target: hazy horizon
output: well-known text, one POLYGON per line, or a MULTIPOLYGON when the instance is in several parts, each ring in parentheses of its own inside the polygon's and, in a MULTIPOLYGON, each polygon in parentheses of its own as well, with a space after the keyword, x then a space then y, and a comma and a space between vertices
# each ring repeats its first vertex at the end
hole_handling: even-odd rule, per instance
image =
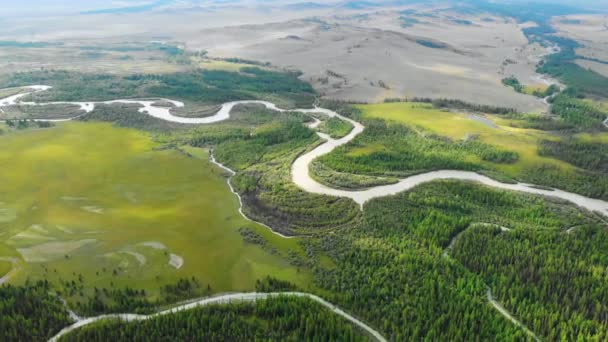
MULTIPOLYGON (((291 0, 136 0, 108 1, 94 0, 89 1, 61 0, 33 0, 21 3, 12 2, 3 8, 0 17, 11 17, 16 15, 25 16, 60 15, 75 15, 83 13, 102 14, 109 14, 138 13, 157 10, 174 10, 200 8, 216 9, 219 7, 240 6, 280 7, 285 5, 314 6, 319 7, 337 5, 345 5, 353 8, 374 5, 380 6, 387 5, 405 5, 425 3, 464 3, 460 1, 450 1, 424 0, 418 1, 388 0, 368 0, 364 1, 342 0, 321 1, 291 0)), ((608 9, 608 1, 584 0, 575 2, 564 0, 537 0, 530 2, 522 0, 486 1, 481 2, 501 3, 537 3, 563 5, 578 7, 584 9, 594 9, 599 10, 608 9)), ((480 2, 476 0, 463 2, 480 2)))

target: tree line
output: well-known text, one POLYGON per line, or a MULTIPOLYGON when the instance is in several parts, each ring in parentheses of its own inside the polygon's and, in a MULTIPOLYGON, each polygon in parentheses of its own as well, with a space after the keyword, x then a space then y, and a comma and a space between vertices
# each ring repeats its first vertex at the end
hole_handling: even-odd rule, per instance
POLYGON ((122 321, 109 320, 79 329, 65 336, 61 341, 182 341, 187 340, 204 341, 368 341, 368 337, 344 319, 317 303, 306 298, 288 297, 273 297, 251 303, 233 303, 226 305, 213 305, 156 317, 145 321, 127 323, 122 321))

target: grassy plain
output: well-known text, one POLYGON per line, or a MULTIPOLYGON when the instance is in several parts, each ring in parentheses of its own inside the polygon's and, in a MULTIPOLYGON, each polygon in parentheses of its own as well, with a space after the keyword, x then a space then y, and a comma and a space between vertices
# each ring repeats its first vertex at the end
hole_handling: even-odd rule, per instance
MULTIPOLYGON (((476 135, 481 142, 499 147, 506 150, 519 153, 519 159, 514 163, 503 163, 499 164, 478 160, 474 161, 504 172, 511 176, 516 176, 525 168, 541 164, 553 165, 564 170, 569 170, 573 167, 566 163, 550 158, 539 156, 537 152, 537 142, 542 139, 553 140, 557 138, 545 132, 537 130, 511 127, 507 119, 486 116, 480 119, 472 117, 467 114, 444 111, 434 108, 429 104, 406 102, 402 103, 388 103, 357 106, 367 118, 379 118, 421 128, 443 136, 449 137, 455 140, 459 140, 476 135)), ((373 148, 367 145, 366 149, 373 148)))
POLYGON ((331 138, 337 139, 341 138, 347 135, 351 132, 353 128, 352 124, 342 120, 334 117, 335 118, 330 118, 322 122, 318 127, 319 131, 330 135, 331 138))
POLYGON ((12 263, 11 263, 7 261, 0 261, 0 277, 1 277, 7 274, 12 268, 12 263))
MULTIPOLYGON (((291 265, 285 257, 289 251, 304 254, 297 239, 282 239, 263 227, 245 220, 238 212, 239 200, 229 191, 223 171, 209 163, 206 150, 197 150, 194 158, 173 149, 163 149, 145 133, 100 123, 79 123, 73 122, 50 129, 13 132, 0 136, 0 164, 9 166, 0 175, 0 210, 15 213, 0 221, 0 257, 19 256, 22 266, 11 282, 22 283, 27 279, 47 279, 53 283, 76 280, 82 275, 85 295, 89 294, 93 287, 145 289, 154 299, 161 285, 174 284, 178 279, 196 277, 205 287, 208 283, 214 292, 254 289, 256 279, 269 275, 295 283, 305 288, 309 285, 310 274, 291 265), (270 253, 255 245, 245 243, 237 230, 243 226, 261 235, 276 252, 270 253)), ((0 264, 0 275, 5 267, 0 264)))
POLYGON ((247 67, 251 67, 251 64, 240 63, 227 61, 223 60, 216 60, 197 57, 191 57, 191 61, 197 66, 202 69, 211 70, 219 70, 224 71, 239 72, 241 68, 247 67))
POLYGON ((546 85, 541 84, 537 84, 535 85, 525 85, 523 91, 525 94, 529 95, 533 95, 536 93, 541 93, 545 92, 548 88, 548 86, 546 85))
POLYGON ((82 72, 119 74, 124 75, 142 73, 149 73, 160 74, 184 71, 189 70, 188 61, 183 50, 171 43, 166 44, 151 42, 103 42, 98 40, 94 42, 87 40, 56 43, 39 42, 35 43, 3 42, 0 54, 0 74, 11 74, 17 72, 40 70, 42 60, 45 68, 54 69, 72 70, 82 72))

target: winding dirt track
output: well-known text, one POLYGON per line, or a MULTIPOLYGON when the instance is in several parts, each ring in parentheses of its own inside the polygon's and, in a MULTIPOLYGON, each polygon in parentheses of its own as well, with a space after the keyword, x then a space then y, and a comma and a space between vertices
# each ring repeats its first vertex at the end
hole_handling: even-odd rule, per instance
POLYGON ((490 289, 488 287, 486 294, 488 300, 490 304, 506 318, 526 332, 530 337, 536 341, 540 342, 541 341, 535 333, 530 330, 521 322, 510 314, 510 313, 507 309, 503 307, 501 303, 497 302, 494 298, 490 289))
MULTIPOLYGON (((536 341, 540 341, 536 334, 530 330, 520 321, 516 318, 499 302, 494 299, 491 289, 488 286, 486 293, 486 297, 489 303, 504 317, 519 327, 527 334, 536 341)), ((512 228, 505 227, 497 224, 485 222, 477 222, 471 224, 466 228, 455 236, 452 239, 442 254, 442 257, 446 258, 450 258, 449 252, 453 250, 457 239, 470 228, 475 226, 480 227, 496 227, 500 228, 502 232, 510 232, 512 228)))
POLYGON ((173 314, 179 312, 205 306, 216 304, 224 304, 236 302, 253 302, 279 296, 300 297, 306 297, 320 304, 349 321, 366 332, 376 340, 382 342, 386 342, 386 339, 378 332, 364 323, 332 304, 319 297, 312 294, 297 292, 265 293, 257 293, 236 293, 216 296, 202 299, 186 304, 180 305, 170 309, 149 315, 125 314, 115 314, 103 315, 76 320, 75 323, 63 329, 48 341, 53 342, 57 341, 63 336, 78 328, 104 320, 111 319, 119 319, 125 321, 142 321, 169 314, 173 314))

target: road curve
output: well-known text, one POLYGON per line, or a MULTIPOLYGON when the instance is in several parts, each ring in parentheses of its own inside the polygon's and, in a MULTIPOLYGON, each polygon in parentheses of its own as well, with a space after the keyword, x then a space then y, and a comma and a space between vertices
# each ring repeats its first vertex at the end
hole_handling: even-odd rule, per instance
POLYGON ((148 320, 160 316, 171 314, 196 308, 216 304, 226 304, 236 302, 253 302, 279 296, 302 297, 308 298, 320 304, 329 309, 336 314, 341 316, 363 330, 371 336, 377 341, 383 342, 387 341, 380 333, 356 318, 347 313, 338 307, 313 294, 298 292, 259 293, 253 292, 251 293, 238 293, 228 294, 205 298, 153 314, 149 315, 127 314, 111 314, 79 319, 73 324, 63 329, 49 340, 49 342, 56 342, 63 336, 81 327, 97 322, 108 319, 119 319, 127 322, 148 320))
MULTIPOLYGON (((332 152, 335 148, 347 144, 364 131, 365 127, 362 124, 328 109, 317 107, 310 109, 299 109, 287 110, 279 108, 273 103, 265 101, 249 100, 224 103, 215 115, 203 118, 188 118, 176 116, 171 113, 171 107, 156 105, 158 101, 148 100, 121 99, 103 102, 51 102, 66 104, 77 104, 86 112, 92 111, 97 103, 128 103, 141 105, 140 112, 166 121, 185 124, 209 124, 223 121, 229 119, 232 109, 236 106, 242 104, 260 104, 271 110, 282 112, 321 113, 331 117, 336 117, 353 125, 352 131, 347 135, 336 140, 324 133, 316 132, 325 142, 310 151, 299 156, 293 163, 291 169, 292 180, 299 188, 310 193, 340 197, 344 197, 352 199, 362 207, 367 201, 377 198, 397 194, 411 189, 419 185, 441 179, 451 179, 472 181, 496 188, 558 198, 565 200, 588 210, 608 216, 608 202, 556 189, 542 189, 533 184, 519 183, 511 184, 499 182, 486 176, 474 172, 454 170, 443 170, 428 172, 405 178, 394 184, 378 186, 363 190, 350 191, 332 188, 317 182, 309 174, 309 166, 314 159, 332 152)), ((30 91, 4 99, 0 99, 0 107, 17 104, 43 106, 51 103, 18 102, 18 99, 28 94, 51 89, 47 86, 37 85, 28 87, 30 91)), ((165 99, 161 99, 177 107, 184 107, 182 102, 165 99)), ((63 120, 39 120, 42 121, 67 121, 63 120)), ((608 128, 608 118, 605 122, 608 128)))
POLYGON ((511 231, 511 228, 505 227, 497 224, 486 222, 474 222, 454 236, 450 241, 449 245, 443 250, 442 257, 446 258, 449 256, 449 252, 453 250, 457 239, 463 234, 470 228, 475 227, 496 227, 500 228, 502 232, 507 232, 511 231))

